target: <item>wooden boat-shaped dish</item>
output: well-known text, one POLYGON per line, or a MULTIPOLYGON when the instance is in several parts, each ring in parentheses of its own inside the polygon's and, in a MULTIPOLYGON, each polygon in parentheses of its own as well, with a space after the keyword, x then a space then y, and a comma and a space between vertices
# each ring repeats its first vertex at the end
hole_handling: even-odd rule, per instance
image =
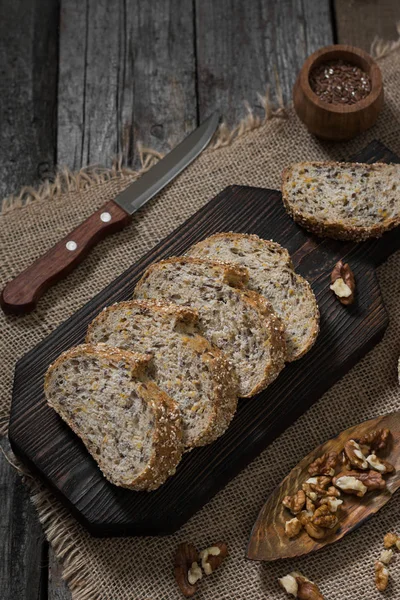
POLYGON ((320 549, 341 539, 348 533, 359 527, 389 501, 400 485, 400 411, 373 419, 352 427, 318 447, 302 460, 288 475, 271 495, 260 512, 252 530, 247 550, 247 557, 252 560, 271 561, 283 558, 298 557, 320 549), (284 526, 286 521, 293 516, 281 503, 285 496, 295 494, 308 477, 308 467, 317 458, 326 452, 333 451, 341 452, 347 440, 360 438, 367 433, 379 428, 388 428, 391 432, 390 440, 386 449, 378 452, 379 456, 390 462, 395 468, 395 472, 384 476, 386 483, 386 490, 368 491, 363 498, 342 493, 343 503, 339 529, 322 540, 311 539, 304 530, 297 537, 290 539, 285 535, 284 526))

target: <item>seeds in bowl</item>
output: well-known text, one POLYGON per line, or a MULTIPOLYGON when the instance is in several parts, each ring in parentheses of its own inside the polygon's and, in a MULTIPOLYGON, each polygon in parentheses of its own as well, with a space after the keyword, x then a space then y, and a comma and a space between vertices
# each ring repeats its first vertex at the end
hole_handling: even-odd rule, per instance
POLYGON ((311 72, 309 78, 310 87, 315 94, 323 101, 330 104, 343 104, 352 105, 367 97, 371 90, 371 81, 367 73, 357 66, 348 62, 341 60, 326 61, 315 67, 311 72))

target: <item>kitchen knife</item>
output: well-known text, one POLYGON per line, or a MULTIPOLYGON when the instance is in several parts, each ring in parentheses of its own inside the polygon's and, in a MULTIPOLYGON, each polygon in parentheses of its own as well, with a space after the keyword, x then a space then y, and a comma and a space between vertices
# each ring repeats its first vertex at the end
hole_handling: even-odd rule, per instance
POLYGON ((5 286, 0 297, 0 303, 4 313, 23 314, 33 310, 38 300, 51 285, 62 278, 76 267, 86 256, 94 245, 110 233, 120 230, 129 223, 133 214, 170 182, 201 153, 211 140, 219 122, 219 115, 213 114, 206 121, 187 137, 152 168, 129 186, 113 200, 105 204, 46 253, 5 286))

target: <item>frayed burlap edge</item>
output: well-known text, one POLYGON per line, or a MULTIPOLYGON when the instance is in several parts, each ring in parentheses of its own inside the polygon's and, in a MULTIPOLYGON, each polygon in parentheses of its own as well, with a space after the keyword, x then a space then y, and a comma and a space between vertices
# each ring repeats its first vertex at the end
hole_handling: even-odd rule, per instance
MULTIPOLYGON (((35 480, 23 465, 7 456, 2 450, 8 462, 16 469, 30 489, 31 500, 36 509, 47 540, 51 545, 57 558, 62 564, 62 577, 67 583, 75 600, 99 600, 100 596, 96 590, 96 584, 86 563, 75 546, 69 530, 77 525, 67 510, 57 503, 48 490, 35 480)), ((36 188, 29 186, 22 188, 19 194, 10 196, 4 200, 0 216, 25 207, 33 202, 42 202, 57 198, 63 193, 70 191, 81 191, 94 184, 100 184, 116 177, 127 175, 135 179, 151 168, 163 156, 159 152, 144 147, 138 144, 138 150, 142 166, 138 171, 124 166, 124 157, 115 158, 111 168, 95 167, 86 167, 75 173, 66 168, 59 169, 53 181, 47 181, 36 188)), ((260 127, 268 122, 288 117, 287 109, 284 105, 280 85, 277 77, 277 87, 278 107, 273 109, 268 88, 264 96, 258 95, 264 110, 263 118, 256 116, 248 103, 244 103, 248 113, 235 128, 229 129, 225 122, 221 124, 212 144, 205 152, 211 152, 232 144, 235 140, 249 132, 260 127)), ((396 25, 399 36, 398 40, 386 41, 375 37, 371 45, 371 55, 378 60, 383 58, 400 48, 400 23, 396 25)))
MULTIPOLYGON (((17 209, 21 209, 34 202, 42 202, 58 198, 62 193, 82 191, 95 184, 100 184, 122 176, 128 176, 135 180, 148 170, 164 156, 154 149, 146 148, 138 142, 137 148, 141 164, 141 169, 135 170, 125 165, 125 160, 123 156, 114 157, 111 168, 96 166, 85 167, 74 173, 66 167, 59 168, 53 180, 47 180, 37 187, 27 186, 23 187, 17 195, 11 195, 3 200, 0 216, 6 215, 17 209)), ((235 128, 229 128, 224 122, 220 125, 211 144, 205 152, 212 152, 232 144, 237 139, 272 120, 286 118, 287 112, 284 105, 281 87, 277 80, 277 87, 278 107, 273 107, 270 97, 269 87, 264 95, 257 94, 264 111, 263 117, 255 115, 249 104, 245 102, 247 114, 235 128)))
POLYGON ((396 28, 398 35, 398 40, 389 40, 391 41, 384 40, 376 36, 372 42, 370 52, 372 56, 378 60, 383 58, 387 56, 396 50, 400 48, 400 21, 396 23, 396 28))

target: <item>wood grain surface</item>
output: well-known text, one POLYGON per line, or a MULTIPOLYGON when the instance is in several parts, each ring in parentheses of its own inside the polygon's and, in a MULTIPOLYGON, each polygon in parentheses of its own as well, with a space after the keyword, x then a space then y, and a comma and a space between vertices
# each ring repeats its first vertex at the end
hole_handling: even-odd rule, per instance
POLYGON ((15 600, 35 598, 40 598, 43 591, 47 588, 46 555, 47 549, 41 526, 37 518, 35 509, 29 498, 29 492, 18 473, 5 457, 3 453, 11 455, 8 440, 1 440, 0 453, 2 459, 0 463, 0 496, 1 500, 0 519, 0 538, 2 551, 0 553, 0 599, 5 600, 15 600))
POLYGON ((123 154, 127 163, 132 163, 137 141, 163 153, 182 140, 198 123, 197 114, 193 3, 185 0, 154 0, 150 2, 114 0, 70 0, 62 2, 61 10, 60 47, 60 67, 58 85, 58 134, 57 152, 58 164, 78 169, 87 164, 100 164, 109 166, 112 159, 118 154, 123 154))
POLYGON ((359 527, 370 518, 389 501, 400 486, 400 412, 375 418, 347 429, 314 450, 297 465, 270 496, 259 514, 251 534, 247 550, 247 557, 253 560, 271 561, 283 558, 293 558, 318 550, 341 539, 347 534, 359 527), (378 452, 379 456, 390 462, 397 470, 392 474, 384 476, 386 483, 386 489, 382 491, 368 491, 362 499, 342 493, 343 505, 339 512, 340 528, 320 541, 309 537, 304 530, 295 538, 289 539, 285 534, 285 522, 293 517, 281 502, 286 496, 295 494, 309 477, 308 468, 313 461, 327 452, 335 451, 339 454, 348 440, 353 439, 357 440, 376 429, 386 429, 390 430, 391 436, 387 451, 378 452))
MULTIPOLYGON (((283 209, 280 192, 235 186, 226 189, 115 281, 18 362, 16 367, 9 435, 14 452, 46 481, 81 522, 95 535, 164 534, 174 531, 242 469, 313 403, 381 338, 388 321, 373 267, 400 246, 398 231, 389 232, 379 240, 363 244, 345 243, 332 240, 322 240, 309 235, 292 221, 283 209), (48 366, 64 350, 83 341, 88 324, 104 306, 130 298, 136 282, 149 264, 168 256, 181 254, 192 244, 215 232, 224 230, 255 233, 267 239, 272 238, 288 248, 297 270, 310 281, 316 294, 321 313, 321 333, 314 348, 302 359, 287 366, 274 383, 250 401, 242 401, 233 421, 225 435, 209 446, 197 449, 184 457, 175 475, 153 493, 136 493, 117 488, 106 481, 80 441, 46 404, 43 395, 43 376, 48 366), (334 265, 340 258, 349 262, 357 280, 357 303, 350 307, 341 306, 329 289, 330 274, 334 265)), ((358 156, 358 160, 398 160, 383 146, 376 142, 358 156)))
POLYGON ((330 18, 330 4, 327 0, 311 1, 284 0, 277 2, 267 2, 260 0, 245 3, 234 0, 196 0, 196 13, 197 80, 200 118, 204 118, 218 109, 230 124, 236 124, 247 114, 245 100, 256 110, 256 114, 263 115, 263 110, 258 94, 264 95, 269 86, 274 103, 291 101, 292 89, 294 81, 293 74, 297 74, 305 58, 320 47, 333 42, 332 24, 330 18))
POLYGON ((0 3, 0 159, 0 199, 24 185, 34 185, 53 173, 55 163, 56 117, 57 59, 57 29, 53 23, 58 21, 58 4, 52 0, 7 0, 0 3))

